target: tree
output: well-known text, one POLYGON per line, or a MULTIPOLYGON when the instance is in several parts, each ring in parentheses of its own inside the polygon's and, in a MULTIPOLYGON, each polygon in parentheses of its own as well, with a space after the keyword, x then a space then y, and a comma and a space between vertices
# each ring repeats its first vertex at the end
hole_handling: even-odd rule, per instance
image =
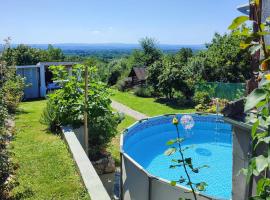
POLYGON ((190 48, 182 48, 176 53, 175 58, 176 62, 180 64, 184 65, 188 62, 189 58, 191 58, 193 55, 192 49, 190 48))
POLYGON ((141 39, 139 42, 143 50, 144 56, 144 63, 147 67, 154 63, 156 61, 160 59, 162 55, 162 52, 158 49, 156 40, 152 38, 144 37, 146 38, 141 39))
POLYGON ((49 62, 56 61, 64 61, 65 57, 61 49, 57 48, 55 48, 51 45, 48 46, 48 50, 44 50, 30 47, 30 46, 25 45, 21 44, 14 48, 13 48, 9 46, 3 51, 2 55, 2 59, 6 62, 8 66, 17 65, 34 65, 38 63, 39 62, 45 61, 49 62))
POLYGON ((127 62, 127 59, 123 58, 119 59, 117 59, 110 62, 107 67, 108 69, 108 79, 107 81, 110 86, 114 85, 118 82, 121 77, 121 76, 126 75, 128 74, 131 68, 129 66, 127 62))
POLYGON ((47 60, 51 62, 54 61, 63 61, 65 57, 61 49, 57 48, 54 48, 50 43, 48 46, 48 50, 46 51, 47 55, 47 60))
POLYGON ((251 58, 247 50, 240 48, 239 44, 241 40, 241 37, 231 34, 227 34, 221 35, 216 33, 211 43, 206 45, 207 49, 206 51, 203 51, 194 56, 189 60, 188 65, 189 70, 193 72, 196 77, 201 77, 201 79, 211 82, 217 81, 222 82, 245 82, 245 80, 249 78, 251 73, 249 68, 250 64, 251 58))

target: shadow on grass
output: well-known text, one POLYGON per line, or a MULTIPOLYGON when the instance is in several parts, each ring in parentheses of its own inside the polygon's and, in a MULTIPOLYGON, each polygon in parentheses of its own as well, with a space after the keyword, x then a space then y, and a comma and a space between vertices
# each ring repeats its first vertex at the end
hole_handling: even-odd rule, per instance
POLYGON ((194 105, 192 101, 187 100, 183 100, 183 102, 182 102, 177 101, 177 99, 173 99, 161 98, 156 98, 155 101, 156 102, 160 104, 162 104, 174 109, 179 109, 183 110, 188 109, 193 109, 194 107, 194 105))
POLYGON ((10 198, 13 200, 20 200, 30 198, 34 196, 34 191, 33 193, 32 189, 28 188, 25 188, 24 191, 18 193, 14 196, 10 198))
POLYGON ((16 115, 29 114, 30 112, 23 110, 25 109, 18 108, 15 112, 16 115))
POLYGON ((47 98, 33 98, 29 99, 25 99, 21 102, 32 102, 45 100, 47 98))

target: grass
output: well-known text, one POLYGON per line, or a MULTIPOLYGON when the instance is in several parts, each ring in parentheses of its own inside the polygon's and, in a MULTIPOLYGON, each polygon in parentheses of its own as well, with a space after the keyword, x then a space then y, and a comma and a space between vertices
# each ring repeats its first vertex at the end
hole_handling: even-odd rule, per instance
POLYGON ((119 124, 117 128, 118 132, 118 134, 112 139, 111 143, 108 148, 107 150, 111 153, 115 161, 117 166, 120 166, 120 146, 119 148, 120 142, 120 136, 123 130, 125 129, 134 123, 135 123, 136 120, 129 116, 125 115, 125 119, 119 124))
POLYGON ((11 191, 11 195, 16 199, 32 199, 34 200, 45 199, 82 200, 90 199, 84 187, 76 170, 75 164, 72 159, 67 147, 62 139, 58 136, 46 131, 46 127, 39 122, 41 112, 45 106, 46 101, 35 101, 22 103, 20 107, 21 111, 16 114, 16 135, 12 143, 13 160, 20 165, 16 172, 16 177, 19 184, 11 191))
POLYGON ((158 102, 155 98, 146 98, 138 97, 133 94, 129 92, 122 92, 115 90, 113 90, 113 91, 115 95, 111 97, 113 98, 112 99, 129 107, 135 110, 145 114, 149 116, 154 116, 163 114, 180 113, 188 113, 195 112, 195 109, 193 108, 181 107, 167 104, 158 102))

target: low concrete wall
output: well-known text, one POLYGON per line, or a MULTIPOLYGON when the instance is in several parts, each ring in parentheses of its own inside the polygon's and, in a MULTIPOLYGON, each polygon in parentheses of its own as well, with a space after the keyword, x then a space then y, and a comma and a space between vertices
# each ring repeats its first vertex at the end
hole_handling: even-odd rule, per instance
POLYGON ((110 198, 103 185, 99 177, 89 159, 79 141, 76 136, 76 135, 72 129, 67 127, 62 127, 62 133, 63 137, 67 144, 75 162, 77 166, 83 182, 91 198, 91 200, 110 200, 110 198))

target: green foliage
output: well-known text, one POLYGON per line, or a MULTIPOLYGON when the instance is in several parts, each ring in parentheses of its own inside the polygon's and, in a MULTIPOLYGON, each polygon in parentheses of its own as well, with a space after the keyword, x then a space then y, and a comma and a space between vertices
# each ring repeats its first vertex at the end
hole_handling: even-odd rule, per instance
POLYGON ((131 69, 128 64, 127 59, 121 58, 123 59, 120 59, 114 60, 109 63, 108 64, 107 69, 108 67, 108 76, 107 81, 110 86, 112 86, 116 84, 121 78, 122 80, 124 76, 127 76, 131 69))
POLYGON ((216 33, 210 44, 207 44, 207 50, 200 52, 189 60, 187 69, 195 80, 203 80, 209 82, 231 82, 235 83, 240 82, 244 82, 249 78, 251 73, 250 68, 250 64, 251 58, 248 52, 248 50, 240 48, 239 44, 242 38, 233 34, 229 34, 221 35, 216 33))
POLYGON ((144 85, 143 86, 139 86, 135 88, 134 93, 136 96, 141 97, 152 97, 153 95, 153 90, 150 86, 144 85))
POLYGON ((24 88, 26 87, 24 79, 19 76, 16 76, 14 73, 14 75, 4 83, 2 89, 1 89, 4 94, 4 100, 8 110, 11 113, 15 113, 16 110, 23 97, 24 93, 23 92, 24 88))
POLYGON ((55 48, 54 49, 52 45, 49 45, 47 50, 32 48, 29 46, 21 44, 14 48, 12 48, 9 46, 3 51, 2 55, 2 59, 6 62, 8 66, 19 65, 34 65, 38 63, 38 62, 47 61, 47 62, 52 61, 63 61, 65 57, 61 49, 55 48))
POLYGON ((8 177, 11 170, 11 168, 9 160, 9 154, 6 148, 7 136, 6 137, 5 122, 6 118, 7 120, 8 112, 3 98, 3 94, 1 92, 0 95, 0 196, 4 198, 4 194, 7 188, 5 183, 8 177))
POLYGON ((186 69, 184 63, 178 63, 175 57, 173 56, 165 56, 162 61, 162 73, 159 75, 158 80, 158 86, 160 91, 168 98, 172 99, 174 94, 174 91, 180 91, 186 98, 190 98, 192 96, 194 89, 194 81, 188 77, 186 69))
POLYGON ((193 100, 196 105, 199 104, 206 105, 210 103, 211 99, 209 93, 205 92, 202 92, 199 91, 195 92, 195 93, 193 97, 193 100))
POLYGON ((196 111, 200 112, 211 113, 220 113, 225 107, 229 102, 229 101, 225 99, 221 99, 215 98, 217 99, 213 99, 207 104, 201 103, 196 106, 195 107, 196 111))
POLYGON ((89 77, 88 75, 89 82, 88 103, 85 107, 84 102, 84 75, 85 65, 75 65, 72 69, 73 76, 69 76, 64 66, 51 66, 50 69, 53 73, 55 79, 60 80, 68 80, 61 83, 62 85, 62 89, 57 90, 49 95, 49 105, 43 114, 43 115, 48 123, 52 128, 56 125, 71 125, 74 127, 80 127, 83 123, 83 118, 85 109, 88 113, 89 125, 89 145, 91 149, 89 153, 91 159, 95 159, 99 152, 106 147, 117 132, 116 128, 119 122, 119 116, 111 112, 110 105, 110 93, 106 85, 98 81, 96 77, 97 70, 93 67, 89 67, 89 77), (54 109, 55 114, 52 116, 50 109, 54 109))
POLYGON ((58 131, 59 128, 61 123, 60 122, 58 114, 59 113, 54 111, 58 108, 54 106, 53 102, 49 99, 48 100, 46 103, 46 106, 41 114, 40 121, 41 124, 46 125, 49 129, 49 130, 53 132, 54 131, 58 131))
POLYGON ((178 152, 179 152, 181 158, 177 159, 172 159, 172 163, 173 163, 170 167, 171 169, 175 169, 180 167, 184 167, 185 176, 180 176, 179 180, 172 180, 171 183, 172 186, 176 186, 177 183, 182 184, 186 183, 185 184, 190 188, 194 198, 194 200, 197 200, 197 196, 196 191, 205 191, 208 184, 204 182, 194 183, 191 180, 190 175, 188 171, 188 167, 191 171, 191 173, 199 173, 199 171, 203 168, 208 168, 207 164, 197 168, 194 168, 193 164, 192 159, 191 157, 186 158, 184 155, 184 151, 191 147, 187 147, 183 148, 182 145, 183 141, 184 143, 184 138, 181 138, 178 126, 179 122, 175 115, 172 121, 172 122, 176 129, 177 137, 175 140, 171 140, 166 143, 166 145, 172 146, 164 152, 165 155, 170 156, 178 152))
MULTIPOLYGON (((246 17, 239 17, 234 20, 229 28, 233 30, 235 35, 239 36, 243 39, 240 44, 242 48, 246 48, 250 52, 251 56, 260 51, 261 56, 260 58, 261 68, 263 75, 261 82, 259 84, 259 88, 255 89, 247 98, 245 109, 246 112, 252 109, 257 109, 257 113, 255 115, 255 120, 253 117, 250 123, 253 123, 252 130, 252 148, 253 146, 252 158, 250 159, 248 168, 240 170, 247 176, 247 182, 253 182, 253 177, 255 177, 257 182, 256 195, 250 197, 251 200, 267 200, 270 196, 270 180, 268 174, 270 167, 270 148, 269 144, 270 130, 270 112, 269 108, 270 96, 270 75, 265 71, 269 70, 268 62, 270 59, 270 55, 269 46, 265 42, 265 36, 270 34, 269 30, 270 26, 269 22, 262 23, 259 18, 253 21, 253 26, 258 27, 258 31, 254 33, 251 28, 246 28, 234 30, 249 19, 246 17), (260 125, 266 130, 262 132, 258 130, 260 125)), ((252 2, 256 16, 261 16, 261 1, 257 0, 252 2)))
POLYGON ((157 45, 157 41, 155 39, 146 37, 142 39, 139 42, 143 50, 143 58, 144 66, 149 66, 161 58, 162 53, 161 52, 158 48, 157 45))
POLYGON ((177 54, 173 55, 165 55, 160 59, 155 62, 146 69, 148 74, 147 79, 147 83, 152 86, 156 94, 160 93, 170 99, 174 97, 175 92, 181 92, 187 98, 192 96, 194 88, 194 81, 190 77, 189 72, 186 67, 186 65, 189 59, 193 54, 191 49, 183 48, 177 54))
POLYGON ((7 120, 9 116, 9 111, 14 113, 21 99, 23 94, 24 84, 24 80, 17 76, 14 69, 7 66, 5 62, 4 63, 1 56, 0 58, 0 195, 4 200, 9 192, 9 186, 10 182, 7 182, 8 179, 13 170, 13 165, 10 158, 10 152, 7 146, 10 140, 11 134, 11 130, 7 130, 6 124, 6 120, 7 120))

